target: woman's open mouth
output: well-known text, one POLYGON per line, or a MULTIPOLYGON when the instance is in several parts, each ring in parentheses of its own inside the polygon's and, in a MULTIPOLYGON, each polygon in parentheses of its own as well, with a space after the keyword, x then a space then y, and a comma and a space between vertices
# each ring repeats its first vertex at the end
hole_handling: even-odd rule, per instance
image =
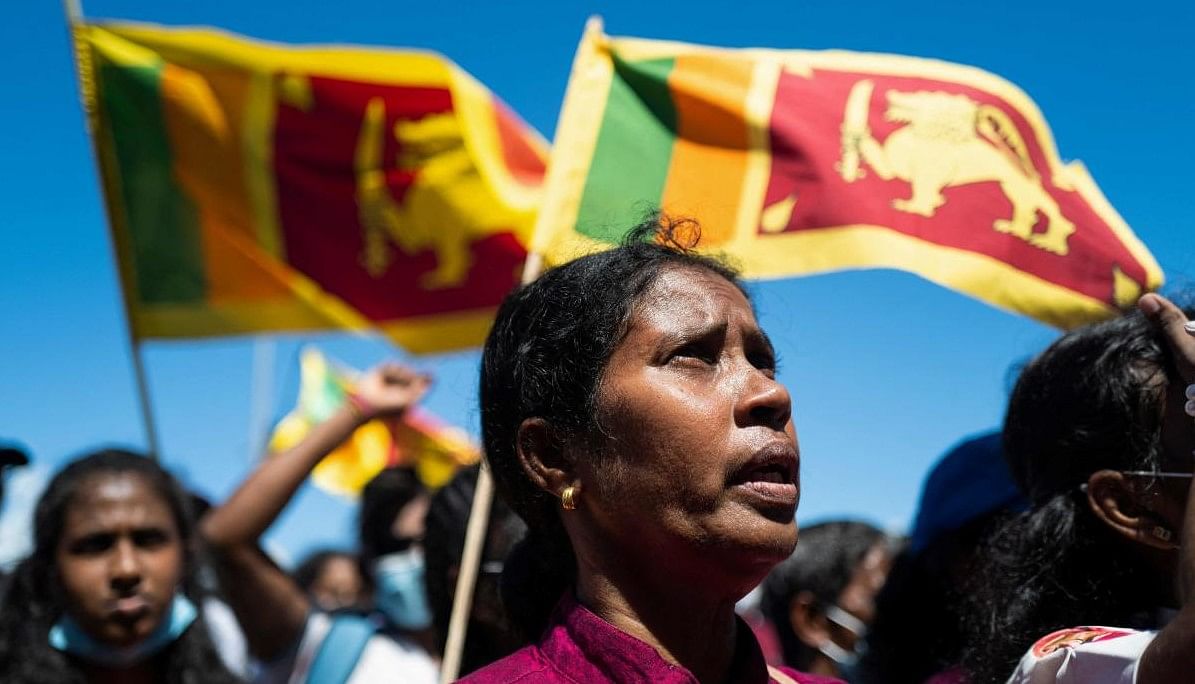
POLYGON ((795 449, 788 442, 779 442, 768 446, 755 453, 749 461, 741 466, 731 479, 732 487, 769 506, 796 507, 799 495, 799 487, 797 482, 798 460, 795 449))

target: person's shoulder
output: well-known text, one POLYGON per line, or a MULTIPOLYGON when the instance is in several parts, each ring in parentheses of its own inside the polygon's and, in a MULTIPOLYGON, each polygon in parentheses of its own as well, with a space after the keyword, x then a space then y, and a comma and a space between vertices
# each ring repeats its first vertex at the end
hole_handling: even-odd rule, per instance
POLYGON ((427 654, 412 643, 395 639, 387 635, 375 634, 366 644, 353 670, 348 684, 353 684, 383 681, 393 681, 397 674, 402 682, 435 684, 438 680, 438 673, 434 662, 427 654))
POLYGON ((458 680, 458 684, 550 684, 569 681, 558 674, 541 655, 534 645, 525 647, 506 657, 469 674, 458 680))
POLYGON ((1008 681, 1011 684, 1040 684, 1056 682, 1082 682, 1086 684, 1133 684, 1140 658, 1157 633, 1153 631, 1145 631, 1099 626, 1083 626, 1059 630, 1043 637, 1031 646, 1008 681))

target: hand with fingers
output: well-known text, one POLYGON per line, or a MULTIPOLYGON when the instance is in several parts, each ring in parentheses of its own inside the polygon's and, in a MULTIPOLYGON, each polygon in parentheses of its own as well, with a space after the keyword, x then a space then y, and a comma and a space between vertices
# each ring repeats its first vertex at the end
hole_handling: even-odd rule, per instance
MULTIPOLYGON (((1150 321, 1164 334, 1168 344, 1174 355, 1177 368, 1182 377, 1189 383, 1195 384, 1195 321, 1189 321, 1184 311, 1166 298, 1156 294, 1150 293, 1141 297, 1138 306, 1150 321)), ((1188 390, 1188 400, 1192 393, 1188 390)))
MULTIPOLYGON (((1176 617, 1162 630, 1147 649, 1139 665, 1136 681, 1140 684, 1167 684, 1190 681, 1190 674, 1195 668, 1195 613, 1195 479, 1187 503, 1181 535, 1180 554, 1177 571, 1177 591, 1183 605, 1176 617)), ((1179 307, 1164 297, 1153 293, 1142 296, 1138 303, 1139 308, 1163 336, 1172 354, 1175 367, 1184 383, 1188 383, 1184 393, 1186 415, 1195 417, 1195 325, 1179 307)))
POLYGON ((362 421, 378 418, 398 417, 411 407, 419 402, 427 392, 431 384, 431 376, 402 365, 393 363, 384 363, 373 368, 361 377, 349 397, 349 402, 362 421))

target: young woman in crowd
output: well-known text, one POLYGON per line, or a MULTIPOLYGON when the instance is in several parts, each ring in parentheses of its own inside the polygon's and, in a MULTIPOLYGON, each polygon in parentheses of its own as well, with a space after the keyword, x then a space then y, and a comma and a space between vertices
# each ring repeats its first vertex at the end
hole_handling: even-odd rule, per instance
POLYGON ((552 270, 506 298, 484 348, 480 393, 484 447, 500 496, 526 523, 530 530, 505 563, 503 595, 513 620, 533 644, 463 679, 478 684, 506 682, 744 683, 828 681, 815 676, 768 668, 750 628, 735 616, 735 604, 791 553, 798 538, 794 515, 799 496, 798 453, 789 394, 777 381, 775 353, 732 269, 687 249, 697 227, 651 220, 632 232, 621 247, 578 259, 552 270))
POLYGON ((201 684, 239 681, 222 665, 205 626, 197 576, 196 543, 188 496, 170 474, 149 458, 129 452, 110 450, 94 453, 69 464, 52 479, 34 511, 33 553, 17 567, 0 618, 0 681, 20 684, 49 683, 140 683, 201 684))
POLYGON ((858 649, 875 613, 875 599, 884 583, 893 559, 893 541, 879 529, 864 522, 834 520, 800 529, 800 542, 791 556, 771 571, 763 584, 762 611, 776 630, 783 652, 784 662, 800 670, 839 677, 852 682, 858 658, 858 649))
MULTIPOLYGON (((321 459, 346 440, 358 426, 377 417, 398 417, 426 393, 429 379, 401 366, 383 365, 362 376, 348 402, 291 450, 264 459, 226 502, 212 510, 201 522, 201 529, 224 579, 227 597, 245 632, 251 652, 264 663, 261 682, 330 684, 399 681, 415 684, 436 682, 436 667, 426 651, 408 640, 379 634, 378 626, 360 617, 344 614, 330 615, 316 609, 306 592, 262 552, 258 542, 321 459)), ((381 547, 370 547, 376 601, 388 615, 416 616, 429 622, 423 593, 421 564, 408 552, 417 544, 422 532, 403 533, 421 527, 427 496, 418 492, 393 510, 383 529, 394 538, 381 547), (418 495, 422 507, 406 516, 410 504, 418 495)))
POLYGON ((329 612, 344 610, 359 610, 369 605, 372 595, 372 587, 367 575, 362 572, 357 555, 344 551, 329 549, 323 549, 310 554, 293 570, 292 577, 319 610, 329 612))
POLYGON ((1004 432, 1006 454, 1014 475, 1030 500, 1031 508, 1002 527, 994 536, 969 627, 973 630, 967 663, 974 682, 1052 682, 1161 684, 1189 680, 1195 665, 1195 605, 1190 601, 1195 564, 1195 543, 1179 553, 1179 540, 1195 540, 1195 514, 1190 493, 1195 448, 1194 391, 1187 387, 1195 381, 1195 342, 1182 311, 1156 294, 1143 297, 1139 312, 1076 330, 1059 339, 1024 369, 1011 396, 1004 432))
POLYGON ((359 542, 362 569, 375 581, 374 602, 383 631, 402 640, 412 641, 429 653, 439 653, 432 625, 432 616, 427 599, 424 544, 426 535, 425 522, 430 503, 430 495, 412 467, 391 467, 379 472, 363 489, 360 500, 359 517, 359 542))
MULTIPOLYGON (((513 546, 526 532, 525 524, 501 501, 496 499, 492 506, 461 657, 459 673, 464 675, 509 655, 526 643, 509 622, 499 596, 498 579, 502 572, 505 559, 513 546)), ((436 652, 443 652, 447 641, 453 603, 480 467, 476 466, 461 471, 433 496, 427 512, 425 531, 426 579, 427 596, 436 638, 436 652)))

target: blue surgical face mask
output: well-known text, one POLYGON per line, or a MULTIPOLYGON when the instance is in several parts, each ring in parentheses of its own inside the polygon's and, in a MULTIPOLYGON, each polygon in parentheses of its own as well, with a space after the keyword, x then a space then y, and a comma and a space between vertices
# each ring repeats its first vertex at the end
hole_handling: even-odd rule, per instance
POLYGON ((384 556, 377 560, 374 567, 375 583, 375 602, 379 610, 397 627, 408 630, 421 630, 431 625, 431 613, 427 602, 424 580, 424 558, 421 548, 413 547, 405 551, 384 556))
POLYGON ((170 607, 157 627, 142 641, 127 647, 119 648, 100 642, 89 635, 68 615, 64 614, 50 629, 48 638, 50 646, 87 662, 107 667, 122 668, 140 663, 150 658, 178 639, 197 618, 196 606, 180 592, 176 592, 170 607))

